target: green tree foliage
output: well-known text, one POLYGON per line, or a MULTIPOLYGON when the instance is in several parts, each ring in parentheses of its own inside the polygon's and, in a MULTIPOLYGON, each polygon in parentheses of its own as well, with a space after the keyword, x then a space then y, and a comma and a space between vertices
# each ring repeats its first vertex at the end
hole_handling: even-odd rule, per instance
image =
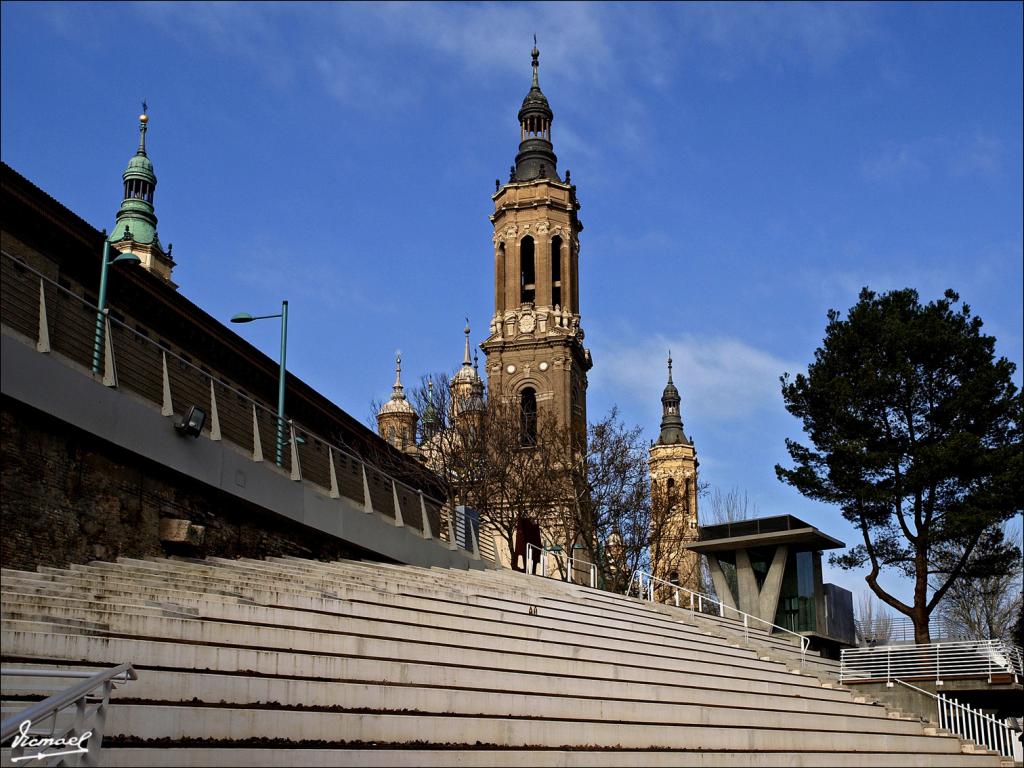
POLYGON ((862 541, 832 562, 848 569, 867 567, 866 582, 879 599, 914 621, 916 642, 929 642, 929 616, 956 580, 1002 573, 1021 553, 1001 536, 1002 524, 1021 508, 1022 492, 1021 396, 1011 379, 1015 367, 1008 359, 994 357, 994 338, 981 333, 982 323, 952 292, 922 307, 916 290, 906 289, 878 295, 865 288, 845 319, 830 310, 824 340, 806 374, 782 376, 782 392, 787 410, 801 420, 811 445, 786 440, 793 468, 776 467, 777 477, 810 498, 838 505, 844 517, 860 530, 862 541), (913 581, 913 604, 898 600, 879 585, 879 574, 891 569, 913 581))

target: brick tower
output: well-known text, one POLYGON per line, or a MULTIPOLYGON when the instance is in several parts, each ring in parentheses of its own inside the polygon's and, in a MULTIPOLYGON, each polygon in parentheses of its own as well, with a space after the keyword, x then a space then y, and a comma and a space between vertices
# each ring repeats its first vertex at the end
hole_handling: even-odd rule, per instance
POLYGON ((521 144, 507 184, 499 185, 493 197, 495 213, 490 217, 494 227, 495 305, 488 338, 481 346, 485 353, 490 397, 518 404, 521 411, 525 444, 535 437, 538 414, 550 413, 561 427, 568 427, 576 441, 585 441, 587 372, 593 366, 589 351, 583 346, 584 334, 580 321, 578 265, 580 222, 576 213, 580 207, 568 171, 561 178, 551 140, 552 111, 538 81, 539 52, 535 46, 532 52, 532 84, 519 112, 521 144))

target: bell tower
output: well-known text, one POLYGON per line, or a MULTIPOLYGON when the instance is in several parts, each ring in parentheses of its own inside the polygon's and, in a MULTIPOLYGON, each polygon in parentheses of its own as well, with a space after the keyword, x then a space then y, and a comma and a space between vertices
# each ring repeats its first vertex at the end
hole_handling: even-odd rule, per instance
POLYGON ((697 470, 699 465, 692 439, 686 436, 680 410, 681 396, 672 378, 672 357, 668 356, 668 379, 661 398, 663 412, 659 439, 650 447, 649 466, 652 501, 651 557, 655 577, 680 585, 693 591, 700 591, 699 556, 684 546, 698 539, 697 490, 697 470))
MULTIPOLYGON (((532 51, 532 84, 518 113, 521 143, 507 184, 497 182, 493 198, 495 209, 490 218, 494 226, 495 304, 488 339, 481 345, 485 354, 490 397, 519 404, 525 431, 536 425, 538 415, 547 411, 582 444, 586 435, 586 405, 587 371, 593 366, 589 351, 583 346, 584 334, 580 321, 578 266, 580 230, 584 229, 576 214, 580 206, 568 170, 561 178, 552 144, 553 113, 539 85, 539 52, 535 45, 532 51)), ((529 443, 530 434, 524 434, 524 443, 529 443)))

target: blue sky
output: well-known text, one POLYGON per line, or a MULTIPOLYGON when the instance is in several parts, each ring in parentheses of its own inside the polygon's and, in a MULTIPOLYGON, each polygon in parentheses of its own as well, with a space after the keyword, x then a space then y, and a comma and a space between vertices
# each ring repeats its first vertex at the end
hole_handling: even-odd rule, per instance
MULTIPOLYGON (((915 286, 927 301, 951 286, 981 315, 1001 354, 1022 363, 1022 4, 326 4, 4 3, 2 7, 2 159, 97 227, 111 228, 120 199, 121 174, 136 145, 139 102, 150 104, 148 146, 159 180, 155 198, 162 242, 173 242, 180 291, 216 317, 276 311, 282 297, 290 300, 289 369, 361 419, 390 390, 394 350, 401 348, 408 379, 459 365, 464 315, 481 342, 493 309, 490 215, 494 178, 505 180, 518 143, 517 109, 529 86, 532 33, 541 47, 541 84, 554 110, 553 138, 561 169, 570 168, 582 203, 581 288, 583 323, 595 361, 587 402, 592 419, 617 403, 625 418, 657 436, 666 349, 673 349, 686 429, 695 438, 704 478, 716 487, 746 489, 764 514, 795 513, 852 544, 856 535, 833 508, 806 501, 773 476, 787 436, 800 437, 798 423, 783 410, 777 376, 804 369, 821 339, 828 308, 848 309, 863 284, 878 290, 915 286)), ((256 323, 241 332, 273 357, 277 353, 276 326, 256 323)), ((860 576, 829 571, 826 577, 859 590, 860 576)))

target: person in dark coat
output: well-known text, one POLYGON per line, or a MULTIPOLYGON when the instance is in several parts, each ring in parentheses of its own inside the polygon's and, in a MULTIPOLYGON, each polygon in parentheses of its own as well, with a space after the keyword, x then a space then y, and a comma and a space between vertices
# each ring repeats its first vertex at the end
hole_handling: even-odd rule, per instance
MULTIPOLYGON (((513 568, 525 573, 528 560, 527 553, 527 545, 530 544, 539 549, 541 548, 541 534, 539 524, 529 518, 521 517, 517 520, 514 538, 513 568), (518 564, 522 558, 522 567, 518 564)), ((535 575, 541 554, 536 550, 533 551, 532 575, 535 575)))

